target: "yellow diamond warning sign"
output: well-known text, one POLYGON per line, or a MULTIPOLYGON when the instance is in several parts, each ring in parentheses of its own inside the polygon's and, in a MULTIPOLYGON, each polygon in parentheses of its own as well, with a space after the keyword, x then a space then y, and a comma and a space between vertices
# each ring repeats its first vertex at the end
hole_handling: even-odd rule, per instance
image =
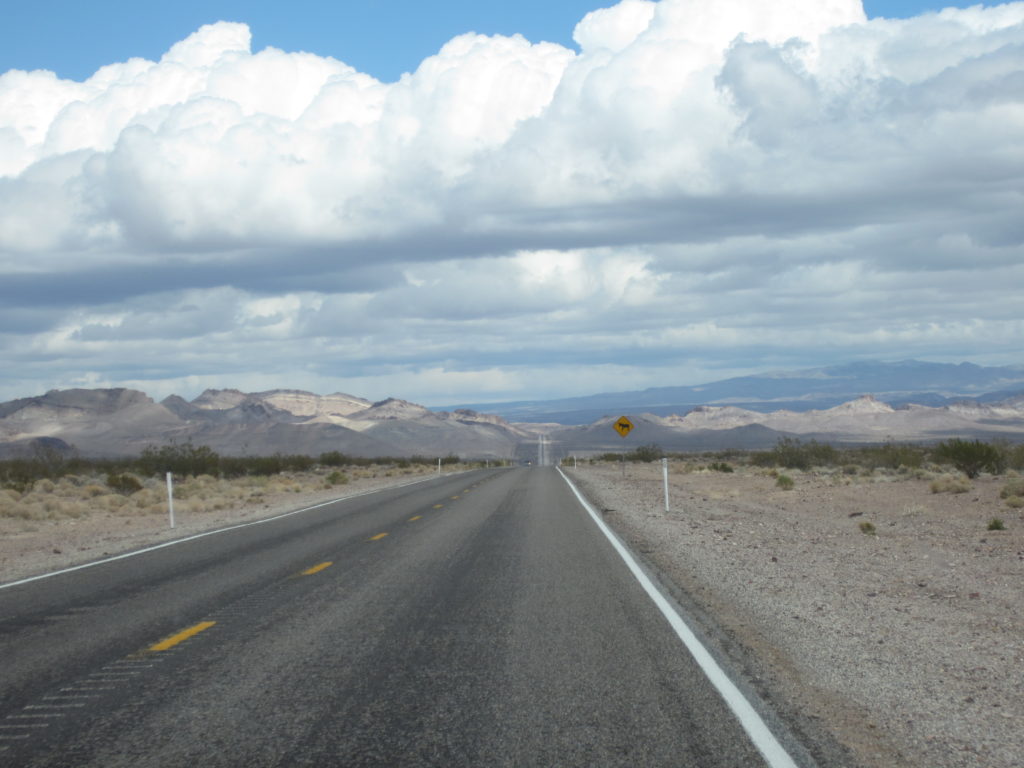
POLYGON ((613 425, 615 430, 619 433, 621 437, 625 438, 634 427, 633 423, 625 416, 621 416, 613 425))

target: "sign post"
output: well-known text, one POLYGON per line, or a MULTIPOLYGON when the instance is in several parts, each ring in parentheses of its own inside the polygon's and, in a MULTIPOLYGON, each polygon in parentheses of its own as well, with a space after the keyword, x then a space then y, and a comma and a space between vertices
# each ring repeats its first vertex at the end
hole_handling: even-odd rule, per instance
MULTIPOLYGON (((613 424, 613 428, 619 433, 622 438, 625 438, 634 427, 633 423, 629 420, 627 416, 623 415, 613 424)), ((625 478, 625 463, 624 452, 622 455, 622 474, 625 478)))

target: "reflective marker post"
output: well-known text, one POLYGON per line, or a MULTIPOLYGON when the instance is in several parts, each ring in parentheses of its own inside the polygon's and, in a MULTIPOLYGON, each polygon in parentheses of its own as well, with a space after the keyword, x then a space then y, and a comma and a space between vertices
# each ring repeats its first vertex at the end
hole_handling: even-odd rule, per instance
POLYGON ((169 520, 170 528, 175 528, 175 524, 173 500, 173 488, 172 473, 167 471, 166 476, 168 500, 169 520))
POLYGON ((665 507, 665 511, 666 513, 670 511, 669 498, 668 469, 668 458, 662 458, 661 462, 662 462, 664 487, 665 507))

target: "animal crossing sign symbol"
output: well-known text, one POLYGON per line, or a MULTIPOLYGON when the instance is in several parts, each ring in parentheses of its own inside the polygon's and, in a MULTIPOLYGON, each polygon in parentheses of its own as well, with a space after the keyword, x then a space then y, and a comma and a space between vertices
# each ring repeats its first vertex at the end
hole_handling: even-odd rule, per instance
POLYGON ((613 425, 615 430, 619 433, 621 437, 625 438, 634 427, 633 423, 625 416, 621 416, 613 425))

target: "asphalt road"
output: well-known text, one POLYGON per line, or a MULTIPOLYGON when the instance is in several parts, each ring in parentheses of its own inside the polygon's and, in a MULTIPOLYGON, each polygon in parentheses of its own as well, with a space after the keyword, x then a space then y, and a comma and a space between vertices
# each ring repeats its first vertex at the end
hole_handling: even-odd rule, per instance
POLYGON ((718 693, 555 469, 481 470, 390 490, 0 591, 0 764, 7 766, 478 766, 760 766, 766 764, 718 693))

